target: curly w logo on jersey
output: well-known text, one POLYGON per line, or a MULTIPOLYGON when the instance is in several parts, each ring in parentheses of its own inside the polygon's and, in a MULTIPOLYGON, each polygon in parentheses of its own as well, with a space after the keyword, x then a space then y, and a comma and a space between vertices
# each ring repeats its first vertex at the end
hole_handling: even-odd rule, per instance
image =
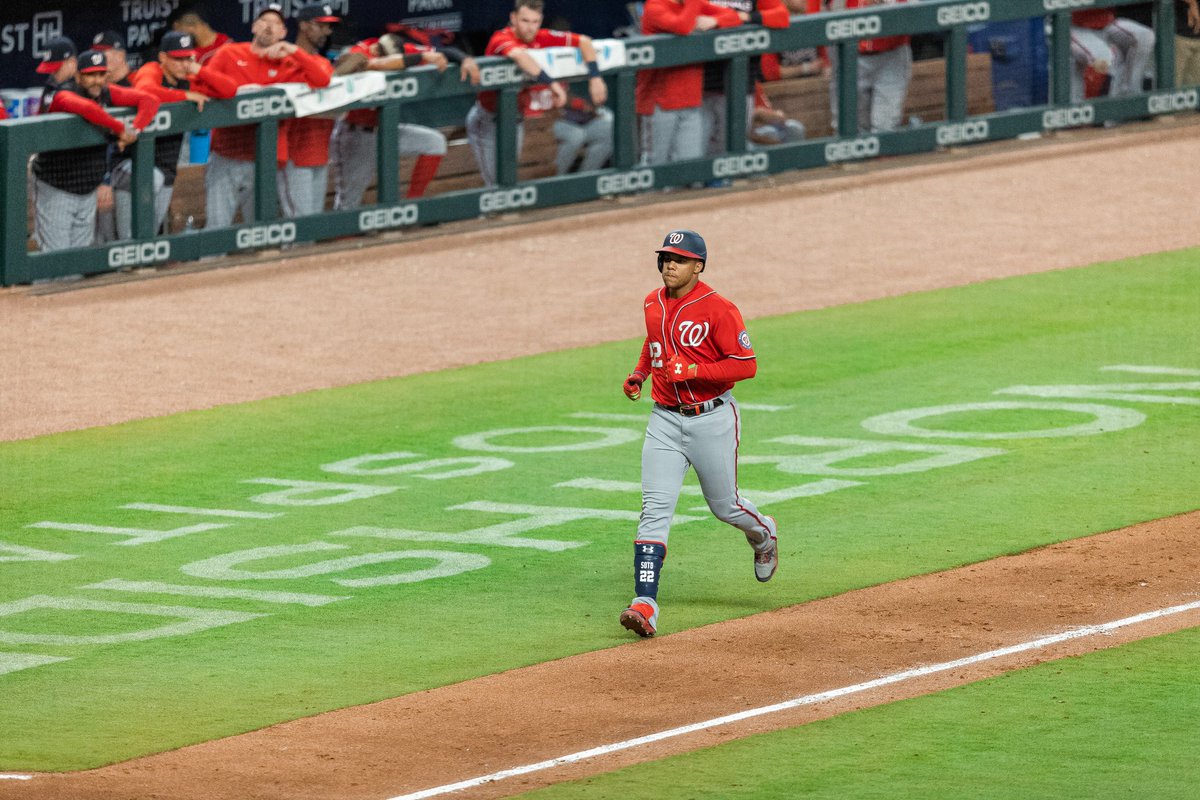
POLYGON ((710 329, 709 322, 697 323, 690 321, 681 321, 678 326, 679 335, 678 340, 680 345, 686 347, 697 347, 704 341, 708 334, 710 329))

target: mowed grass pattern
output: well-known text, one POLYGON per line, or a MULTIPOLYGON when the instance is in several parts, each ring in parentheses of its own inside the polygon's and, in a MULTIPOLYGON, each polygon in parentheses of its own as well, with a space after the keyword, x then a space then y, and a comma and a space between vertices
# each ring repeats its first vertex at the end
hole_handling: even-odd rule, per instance
MULTIPOLYGON (((648 403, 630 404, 618 389, 640 346, 623 342, 0 445, 0 653, 68 659, 0 675, 0 770, 62 770, 88 767, 629 641, 614 619, 629 598, 641 436, 648 403), (234 621, 185 635, 118 641, 177 620, 103 603, 151 604, 241 615, 234 621), (533 507, 586 509, 586 516, 514 534, 543 544, 497 540, 496 526, 529 518, 533 507), (199 597, 111 588, 113 580, 195 587, 243 595, 199 597), (223 526, 140 545, 108 528, 167 529, 207 524, 223 526), (330 471, 350 458, 394 453, 365 474, 330 471), (459 573, 408 583, 413 572, 448 566, 459 573), (231 518, 181 511, 185 506, 257 514, 231 518), (446 478, 468 460, 485 473, 446 478), (246 591, 289 593, 288 602, 244 595, 246 591), (516 428, 537 429, 473 440, 461 437, 516 428), (30 561, 29 548, 73 558, 30 561), (589 488, 581 480, 614 482, 617 490, 589 488), (550 599, 555 614, 528 615, 550 599), (366 527, 408 538, 375 538, 366 527), (30 596, 53 607, 26 609, 30 596), (478 449, 517 445, 523 452, 478 449)), ((1121 364, 1200 370, 1199 295, 1194 250, 751 322, 760 375, 736 390, 745 405, 740 478, 744 493, 756 499, 826 480, 854 482, 830 493, 761 503, 780 520, 783 567, 776 582, 756 584, 741 534, 709 518, 700 498, 685 494, 678 511, 699 519, 676 526, 661 596, 663 634, 1195 509, 1197 391, 1150 389, 1141 394, 1184 398, 1177 403, 1075 398, 1146 415, 1138 426, 1087 436, 988 440, 983 434, 1081 424, 1088 416, 1059 410, 991 411, 929 417, 920 423, 964 438, 897 436, 868 431, 864 420, 909 409, 1032 399, 995 392, 1013 386, 1196 381, 1196 377, 1104 371, 1121 364), (926 455, 893 450, 812 469, 778 459, 838 449, 827 440, 991 448, 1001 452, 939 468, 907 473, 894 468, 926 455)))

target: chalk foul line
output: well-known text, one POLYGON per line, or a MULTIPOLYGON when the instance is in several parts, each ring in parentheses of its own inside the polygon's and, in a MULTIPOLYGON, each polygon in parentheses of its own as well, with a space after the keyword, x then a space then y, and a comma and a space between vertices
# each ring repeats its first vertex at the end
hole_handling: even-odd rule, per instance
POLYGON ((462 781, 393 797, 388 800, 421 800, 556 767, 571 764, 660 741, 761 716, 817 703, 1025 652, 1041 649, 1067 641, 1110 633, 1118 629, 1165 617, 1200 609, 1200 601, 1155 610, 1105 623, 1087 626, 951 661, 907 670, 862 683, 796 698, 776 704, 748 710, 623 741, 597 747, 552 759, 509 769, 462 781))

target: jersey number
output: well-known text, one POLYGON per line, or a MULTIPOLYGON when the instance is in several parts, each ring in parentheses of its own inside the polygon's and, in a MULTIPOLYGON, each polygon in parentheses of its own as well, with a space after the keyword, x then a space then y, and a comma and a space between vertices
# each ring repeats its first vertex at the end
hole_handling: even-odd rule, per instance
POLYGON ((649 342, 651 361, 651 368, 663 368, 663 361, 662 357, 663 353, 662 343, 655 341, 649 342))

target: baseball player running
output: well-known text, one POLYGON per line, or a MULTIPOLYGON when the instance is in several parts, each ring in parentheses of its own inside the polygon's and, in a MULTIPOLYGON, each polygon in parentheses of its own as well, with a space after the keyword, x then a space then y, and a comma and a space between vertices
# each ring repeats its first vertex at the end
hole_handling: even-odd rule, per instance
POLYGON ((690 229, 669 232, 657 254, 663 287, 649 294, 644 301, 647 336, 637 365, 622 386, 630 400, 639 400, 644 379, 651 377, 654 406, 647 427, 642 456, 642 511, 634 544, 635 598, 619 617, 621 625, 643 637, 654 636, 658 626, 657 592, 672 518, 687 468, 694 467, 709 509, 719 519, 743 531, 754 552, 753 566, 757 581, 766 582, 774 576, 778 564, 777 525, 774 519, 760 513, 753 503, 739 494, 737 484, 737 451, 740 438, 740 410, 731 393, 734 383, 756 375, 756 357, 738 308, 699 279, 708 258, 703 237, 690 229))

